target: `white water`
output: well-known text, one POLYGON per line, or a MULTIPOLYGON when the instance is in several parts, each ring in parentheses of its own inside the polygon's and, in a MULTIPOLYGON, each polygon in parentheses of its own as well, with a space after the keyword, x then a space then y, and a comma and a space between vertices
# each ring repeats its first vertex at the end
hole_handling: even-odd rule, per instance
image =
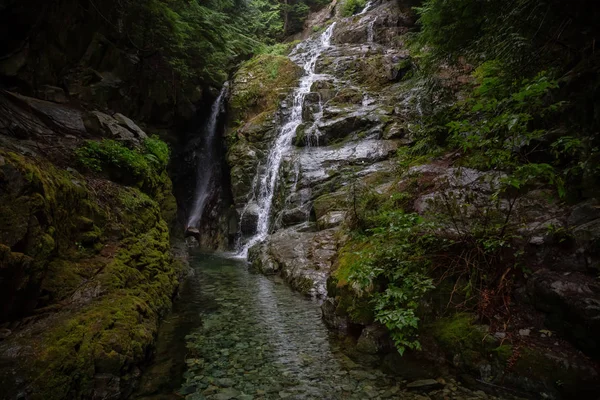
MULTIPOLYGON (((309 92, 313 83, 316 79, 315 68, 317 60, 324 50, 331 46, 331 39, 335 25, 335 22, 317 39, 302 42, 295 48, 290 57, 297 64, 303 66, 305 73, 301 79, 299 86, 293 93, 293 104, 290 116, 286 124, 282 126, 268 156, 263 174, 255 177, 253 190, 254 200, 258 209, 258 217, 256 233, 244 245, 238 254, 241 257, 246 258, 250 248, 265 239, 268 235, 272 204, 283 158, 285 154, 289 149, 298 127, 303 122, 302 114, 304 99, 309 92)), ((246 212, 249 205, 254 202, 250 201, 242 213, 246 212)), ((256 170, 261 171, 260 167, 256 170)))
POLYGON ((228 83, 225 83, 219 95, 211 107, 211 114, 204 128, 201 132, 205 136, 203 145, 196 150, 197 168, 197 176, 196 187, 193 206, 187 222, 187 227, 191 228, 199 226, 206 203, 210 194, 210 183, 213 177, 215 161, 214 159, 215 149, 215 139, 217 135, 217 124, 218 118, 222 110, 226 92, 228 87, 228 83))
POLYGON ((368 1, 362 11, 356 15, 362 15, 366 13, 370 8, 372 5, 372 1, 368 1))

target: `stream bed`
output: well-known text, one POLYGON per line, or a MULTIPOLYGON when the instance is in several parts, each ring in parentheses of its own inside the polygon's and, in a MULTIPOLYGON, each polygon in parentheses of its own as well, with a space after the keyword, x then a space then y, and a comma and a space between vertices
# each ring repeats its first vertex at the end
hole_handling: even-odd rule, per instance
POLYGON ((144 373, 138 392, 133 398, 151 400, 184 399, 193 400, 213 399, 217 400, 284 399, 419 399, 420 395, 402 390, 405 382, 373 367, 372 361, 364 363, 348 356, 348 350, 342 339, 329 331, 322 322, 319 303, 292 291, 279 278, 260 275, 249 271, 246 261, 213 254, 192 253, 190 261, 193 273, 183 284, 180 296, 170 317, 165 320, 160 331, 155 360, 144 373))

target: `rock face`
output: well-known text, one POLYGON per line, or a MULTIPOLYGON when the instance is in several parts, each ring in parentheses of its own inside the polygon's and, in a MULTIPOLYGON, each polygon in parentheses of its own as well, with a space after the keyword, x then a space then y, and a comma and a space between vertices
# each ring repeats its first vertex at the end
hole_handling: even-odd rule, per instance
MULTIPOLYGON (((331 43, 315 60, 316 78, 302 102, 302 121, 284 155, 270 217, 270 236, 250 250, 249 258, 254 268, 268 274, 278 273, 299 292, 323 299, 323 321, 333 329, 358 333, 358 348, 368 354, 378 354, 394 351, 385 328, 374 323, 372 312, 348 300, 361 297, 347 282, 340 282, 335 274, 346 238, 346 225, 352 219, 352 207, 359 191, 393 198, 410 193, 410 201, 402 207, 426 220, 435 218, 449 237, 460 235, 461 230, 475 229, 480 222, 481 210, 490 206, 490 198, 507 175, 499 171, 484 171, 453 165, 457 154, 447 154, 432 160, 401 160, 410 165, 399 168, 397 155, 414 143, 414 134, 429 105, 423 102, 425 87, 412 75, 413 65, 405 40, 416 21, 409 4, 403 2, 377 1, 366 13, 340 19, 337 4, 311 17, 316 32, 335 22, 331 43), (460 222, 439 219, 441 208, 451 206, 461 215, 460 222)), ((523 251, 527 274, 514 288, 514 299, 528 316, 513 330, 521 339, 533 344, 533 336, 546 340, 544 355, 534 345, 507 349, 503 340, 513 340, 512 333, 500 331, 480 334, 487 327, 468 322, 457 338, 447 332, 463 325, 453 320, 434 334, 425 328, 420 334, 427 358, 438 364, 441 360, 481 382, 496 384, 508 381, 521 391, 557 398, 570 395, 583 387, 591 388, 598 375, 596 362, 582 358, 579 350, 597 359, 599 330, 597 313, 600 292, 593 277, 598 272, 599 205, 595 199, 571 207, 561 203, 540 186, 533 188, 513 201, 502 197, 493 205, 495 215, 509 215, 508 221, 519 237, 517 247, 523 251), (552 334, 561 335, 561 348, 549 342, 552 334), (515 365, 514 371, 506 368, 508 360, 515 365), (568 376, 557 385, 558 375, 568 376), (475 336, 478 341, 465 343, 475 336)), ((249 237, 255 232, 260 211, 256 205, 257 182, 264 173, 266 159, 293 107, 290 94, 297 75, 268 80, 261 74, 270 61, 263 58, 247 64, 235 76, 230 104, 232 118, 227 132, 228 154, 235 205, 241 216, 241 237, 249 237)), ((460 99, 460 85, 471 81, 465 72, 442 69, 437 79, 460 99)), ((427 320, 444 313, 432 305, 440 299, 428 299, 423 306, 427 320)), ((320 34, 307 32, 301 37, 315 40, 320 34)), ((436 381, 421 383, 427 388, 440 386, 436 381)))

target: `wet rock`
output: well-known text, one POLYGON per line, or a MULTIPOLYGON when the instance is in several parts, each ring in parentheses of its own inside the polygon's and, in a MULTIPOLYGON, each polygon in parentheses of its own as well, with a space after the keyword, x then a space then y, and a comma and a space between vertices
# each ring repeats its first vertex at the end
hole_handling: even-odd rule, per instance
POLYGON ((3 340, 9 337, 12 333, 13 332, 9 329, 4 328, 0 329, 0 340, 3 340))
POLYGON ((242 213, 240 221, 240 229, 243 234, 252 234, 256 232, 258 220, 258 216, 260 211, 257 204, 253 202, 253 203, 248 204, 242 213))
POLYGON ((317 125, 320 133, 319 138, 319 144, 326 145, 333 143, 353 133, 364 129, 374 123, 364 116, 353 114, 333 119, 324 120, 317 125))
POLYGON ((407 132, 407 131, 406 127, 402 124, 398 122, 393 122, 385 128, 383 136, 384 139, 400 139, 406 136, 407 132))
POLYGON ((308 220, 310 210, 309 210, 307 206, 297 207, 291 209, 287 209, 282 212, 281 219, 284 227, 287 227, 305 222, 308 220))
POLYGON ((293 288, 305 294, 318 297, 326 297, 326 280, 335 255, 335 245, 334 230, 326 230, 318 232, 299 232, 292 228, 288 228, 275 233, 262 245, 253 250, 249 256, 254 267, 262 271, 271 270, 273 265, 277 266, 280 274, 293 288))
POLYGON ((230 400, 236 398, 241 393, 237 390, 232 388, 228 388, 222 390, 218 393, 213 396, 212 398, 216 400, 230 400))
POLYGON ((325 300, 321 306, 322 316, 323 322, 331 329, 343 332, 347 331, 349 324, 347 317, 344 315, 339 315, 337 312, 337 306, 336 301, 330 297, 325 300))
POLYGON ((568 218, 568 224, 573 227, 585 224, 600 218, 600 202, 596 199, 591 199, 574 206, 568 218))

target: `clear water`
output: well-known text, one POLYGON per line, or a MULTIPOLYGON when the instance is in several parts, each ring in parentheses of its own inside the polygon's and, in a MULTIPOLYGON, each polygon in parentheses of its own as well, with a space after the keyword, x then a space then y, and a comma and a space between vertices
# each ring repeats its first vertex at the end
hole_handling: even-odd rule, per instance
MULTIPOLYGON (((315 67, 318 59, 324 50, 331 46, 331 39, 335 26, 333 22, 325 32, 316 38, 302 42, 295 48, 290 57, 295 63, 302 66, 304 70, 304 75, 300 80, 299 87, 293 92, 293 103, 290 116, 285 124, 281 127, 268 155, 265 168, 258 168, 259 174, 255 177, 253 191, 258 210, 258 219, 256 232, 243 246, 238 255, 242 258, 246 258, 249 249, 266 238, 269 232, 272 204, 278 181, 281 166, 284 156, 289 150, 298 127, 303 121, 302 114, 305 96, 309 93, 312 85, 318 76, 315 72, 315 67)), ((255 203, 251 201, 248 205, 255 203)))
POLYGON ((204 128, 200 131, 204 137, 203 145, 196 151, 197 169, 197 177, 194 201, 187 223, 187 227, 198 227, 207 201, 210 196, 211 183, 214 174, 215 156, 215 149, 217 134, 217 126, 218 118, 222 111, 228 84, 225 83, 219 95, 211 107, 211 113, 204 128))
POLYGON ((401 391, 394 378, 357 360, 349 358, 343 344, 322 323, 319 303, 293 292, 278 279, 249 272, 244 261, 214 255, 196 254, 190 259, 195 274, 188 279, 174 316, 166 320, 159 336, 159 353, 153 367, 145 375, 137 399, 169 399, 184 398, 190 400, 213 399, 322 399, 413 398, 401 391), (184 358, 187 368, 180 367, 184 358))

